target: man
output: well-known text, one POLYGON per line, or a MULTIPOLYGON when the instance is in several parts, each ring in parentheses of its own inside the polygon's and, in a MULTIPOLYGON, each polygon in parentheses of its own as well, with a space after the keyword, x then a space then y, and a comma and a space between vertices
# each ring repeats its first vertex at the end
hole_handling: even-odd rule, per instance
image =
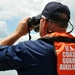
MULTIPOLYGON (((0 47, 0 70, 3 71, 7 70, 11 70, 15 69, 18 73, 18 75, 57 75, 57 71, 58 73, 58 75, 70 75, 75 73, 75 60, 74 62, 75 56, 75 46, 74 44, 75 40, 71 38, 73 38, 75 37, 68 33, 70 32, 66 32, 67 26, 68 28, 68 23, 70 19, 70 12, 69 8, 65 5, 62 4, 58 2, 49 2, 45 7, 40 15, 41 16, 39 28, 39 31, 41 38, 35 41, 28 41, 20 42, 20 43, 16 45, 11 45, 22 36, 27 34, 28 33, 28 22, 30 18, 26 18, 21 21, 18 26, 15 32, 9 37, 8 37, 2 41, 1 40, 0 47), (57 56, 57 62, 56 59, 56 54, 57 56), (74 43, 71 43, 72 42, 74 43)), ((32 30, 35 28, 31 27, 29 29, 32 30)))

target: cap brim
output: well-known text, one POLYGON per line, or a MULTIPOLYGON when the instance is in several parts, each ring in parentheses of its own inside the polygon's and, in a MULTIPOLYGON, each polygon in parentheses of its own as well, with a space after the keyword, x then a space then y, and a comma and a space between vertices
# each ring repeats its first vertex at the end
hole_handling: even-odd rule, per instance
POLYGON ((40 14, 36 16, 36 20, 38 17, 40 19, 42 15, 43 14, 40 14))

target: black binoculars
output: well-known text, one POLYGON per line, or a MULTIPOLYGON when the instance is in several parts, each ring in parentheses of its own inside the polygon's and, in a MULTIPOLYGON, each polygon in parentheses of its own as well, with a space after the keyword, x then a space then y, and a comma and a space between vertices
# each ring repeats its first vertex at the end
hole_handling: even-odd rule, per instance
POLYGON ((33 17, 28 21, 28 27, 33 27, 35 32, 39 32, 39 27, 41 16, 42 15, 38 15, 33 17))

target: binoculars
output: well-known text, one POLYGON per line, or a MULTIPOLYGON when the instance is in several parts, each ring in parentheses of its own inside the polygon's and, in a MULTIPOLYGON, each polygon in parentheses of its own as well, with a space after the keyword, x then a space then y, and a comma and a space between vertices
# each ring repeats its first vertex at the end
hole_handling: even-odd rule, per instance
POLYGON ((41 16, 42 15, 38 15, 33 17, 28 21, 28 27, 33 27, 35 32, 39 32, 39 27, 41 16))

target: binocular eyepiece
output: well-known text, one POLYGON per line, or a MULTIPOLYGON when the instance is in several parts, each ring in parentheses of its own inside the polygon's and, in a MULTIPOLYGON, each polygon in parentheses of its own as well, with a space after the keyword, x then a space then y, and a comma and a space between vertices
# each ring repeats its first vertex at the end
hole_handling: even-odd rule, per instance
POLYGON ((39 27, 41 16, 42 15, 38 15, 33 17, 28 21, 28 27, 33 27, 35 32, 39 32, 39 27))

